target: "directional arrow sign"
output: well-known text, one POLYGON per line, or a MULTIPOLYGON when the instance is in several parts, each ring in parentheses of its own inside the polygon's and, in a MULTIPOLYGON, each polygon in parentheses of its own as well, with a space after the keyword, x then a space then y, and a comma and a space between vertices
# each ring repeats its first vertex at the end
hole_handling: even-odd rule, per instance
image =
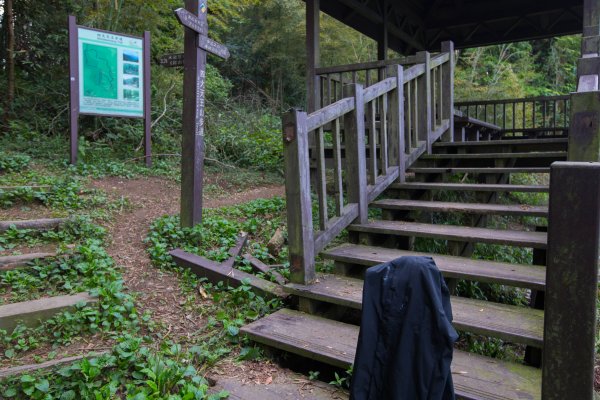
POLYGON ((208 36, 200 35, 198 38, 198 47, 208 52, 224 59, 228 59, 230 57, 230 53, 227 47, 209 38, 208 36))
POLYGON ((208 26, 206 22, 201 20, 197 16, 183 8, 175 9, 176 16, 179 22, 186 27, 191 29, 199 34, 204 35, 208 35, 208 26))
POLYGON ((184 66, 184 54, 182 53, 177 53, 175 54, 167 54, 163 56, 159 59, 159 63, 161 66, 170 67, 179 67, 184 66))

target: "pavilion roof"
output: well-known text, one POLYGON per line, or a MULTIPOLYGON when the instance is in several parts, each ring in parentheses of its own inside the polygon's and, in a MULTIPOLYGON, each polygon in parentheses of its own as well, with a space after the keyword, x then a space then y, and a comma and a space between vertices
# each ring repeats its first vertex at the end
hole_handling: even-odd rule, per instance
POLYGON ((583 25, 583 0, 320 0, 321 10, 349 26, 376 40, 381 37, 384 17, 387 13, 388 29, 388 47, 403 54, 423 50, 437 50, 442 41, 453 40, 457 48, 463 48, 559 36, 569 34, 581 33, 583 25))

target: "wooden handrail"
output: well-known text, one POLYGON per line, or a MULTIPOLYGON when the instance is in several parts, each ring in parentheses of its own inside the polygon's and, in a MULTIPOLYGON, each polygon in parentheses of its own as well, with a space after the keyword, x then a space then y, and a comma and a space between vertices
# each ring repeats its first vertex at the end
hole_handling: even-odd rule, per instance
MULTIPOLYGON (((365 87, 354 77, 357 82, 342 86, 329 75, 322 89, 330 104, 310 114, 300 111, 290 112, 283 118, 286 194, 288 200, 289 246, 292 282, 307 284, 314 279, 314 256, 323 249, 344 229, 352 223, 362 223, 368 220, 368 203, 382 193, 395 181, 405 181, 406 170, 445 133, 449 139, 450 120, 447 116, 452 115, 452 96, 445 95, 450 90, 453 74, 452 45, 445 44, 446 52, 433 58, 427 51, 410 57, 414 65, 406 68, 397 63, 392 65, 387 61, 376 63, 382 68, 374 82, 365 87), (330 135, 333 145, 333 196, 331 192, 326 154, 326 133, 330 135), (332 214, 328 197, 335 199, 335 208, 332 214), (311 192, 316 192, 316 207, 312 205, 311 192), (313 211, 316 223, 313 228, 313 211)), ((352 68, 370 67, 374 64, 360 64, 352 68)), ((335 71, 352 71, 346 66, 335 71)))
POLYGON ((524 98, 498 99, 500 100, 479 100, 459 101, 455 102, 456 107, 463 106, 488 105, 510 103, 516 103, 538 101, 553 101, 566 100, 570 99, 570 95, 557 95, 553 96, 540 96, 524 98))
MULTIPOLYGON (((317 68, 315 71, 316 75, 323 75, 339 73, 343 73, 368 70, 381 69, 389 66, 398 65, 404 66, 418 64, 417 56, 409 56, 395 59, 374 61, 372 62, 357 63, 344 65, 317 68)), ((443 64, 448 60, 448 53, 442 53, 431 57, 434 65, 437 66, 443 64)))

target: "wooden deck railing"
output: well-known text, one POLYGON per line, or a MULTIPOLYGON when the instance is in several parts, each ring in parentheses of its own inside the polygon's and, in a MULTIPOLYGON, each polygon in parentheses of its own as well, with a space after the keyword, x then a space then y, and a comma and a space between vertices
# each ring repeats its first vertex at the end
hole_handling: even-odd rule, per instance
POLYGON ((476 101, 455 102, 455 108, 467 117, 475 118, 484 122, 499 126, 503 130, 499 133, 504 137, 533 137, 566 136, 568 132, 570 121, 570 112, 571 104, 569 95, 555 96, 509 99, 476 101))
MULTIPOLYGON (((297 110, 291 111, 283 117, 284 149, 288 228, 288 236, 292 281, 305 284, 315 280, 315 255, 326 247, 341 231, 354 222, 366 222, 368 205, 395 181, 404 181, 406 169, 424 153, 431 150, 431 144, 443 136, 451 140, 453 104, 453 50, 431 59, 429 52, 417 53, 414 65, 406 69, 401 65, 385 65, 385 78, 365 88, 360 82, 344 85, 340 99, 310 114, 297 110), (333 164, 327 167, 325 150, 330 145, 333 151, 333 164), (311 157, 316 171, 311 180, 311 157), (314 143, 312 155, 309 141, 314 143), (312 192, 316 201, 313 207, 312 192)), ((452 50, 452 43, 446 43, 445 48, 452 50)))

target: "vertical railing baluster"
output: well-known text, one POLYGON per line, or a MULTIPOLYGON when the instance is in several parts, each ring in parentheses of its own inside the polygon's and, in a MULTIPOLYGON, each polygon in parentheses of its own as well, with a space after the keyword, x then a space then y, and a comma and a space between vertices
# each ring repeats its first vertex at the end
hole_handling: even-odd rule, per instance
POLYGON ((557 125, 556 121, 557 119, 557 102, 555 99, 553 102, 553 116, 552 121, 553 135, 556 135, 556 131, 557 125))
POLYGON ((297 110, 293 110, 284 115, 282 121, 283 126, 285 186, 287 207, 288 237, 288 248, 290 263, 290 279, 292 283, 309 284, 315 281, 315 265, 314 242, 310 188, 310 171, 309 148, 307 126, 307 113, 297 110))
POLYGON ((418 78, 413 80, 412 79, 413 93, 413 100, 411 104, 412 112, 411 118, 413 126, 412 135, 412 142, 413 148, 419 147, 420 144, 419 141, 420 121, 418 113, 419 107, 419 87, 420 83, 418 78))
POLYGON ((333 130, 332 134, 333 138, 333 150, 334 172, 335 201, 336 209, 336 215, 341 217, 343 206, 344 208, 343 199, 344 199, 343 194, 342 165, 341 142, 341 131, 340 120, 336 119, 333 123, 333 130))
POLYGON ((317 189, 319 214, 320 230, 324 231, 326 229, 328 221, 327 198, 326 187, 326 176, 324 134, 323 126, 316 130, 317 173, 317 189))
POLYGON ((376 98, 374 100, 368 103, 367 117, 369 133, 368 135, 369 145, 369 159, 368 180, 369 184, 374 185, 376 181, 377 177, 377 143, 376 139, 377 135, 376 128, 376 98))
POLYGON ((414 146, 412 140, 413 136, 412 132, 413 130, 412 107, 413 107, 412 94, 412 81, 406 82, 406 96, 407 98, 405 110, 405 118, 407 122, 405 127, 407 136, 406 150, 409 154, 414 146))
POLYGON ((332 93, 332 85, 331 74, 328 74, 327 77, 327 105, 333 104, 335 100, 333 100, 332 93))
MULTIPOLYGON (((389 135, 388 128, 388 93, 384 93, 380 100, 380 107, 381 105, 379 116, 380 114, 380 136, 379 140, 380 146, 380 167, 382 175, 386 175, 389 166, 389 162, 388 157, 389 157, 388 140, 389 135)), ((400 122, 403 123, 402 119, 400 122)))
POLYGON ((417 62, 425 65, 425 73, 419 78, 418 91, 418 114, 419 122, 418 126, 419 130, 418 135, 419 140, 426 142, 427 152, 430 155, 432 151, 432 140, 431 136, 432 126, 432 110, 431 87, 431 72, 430 53, 425 51, 417 53, 417 62))
MULTIPOLYGON (((405 121, 410 121, 410 107, 407 115, 405 111, 404 101, 405 97, 404 90, 404 80, 403 67, 400 65, 391 66, 390 76, 396 77, 396 89, 392 91, 389 98, 390 126, 389 147, 390 145, 390 163, 398 167, 399 174, 398 179, 401 183, 405 181, 406 163, 406 154, 407 152, 405 139, 407 136, 410 143, 410 131, 406 132, 405 129, 406 126, 405 121)), ((410 89, 408 89, 408 96, 410 99, 410 89)), ((410 88, 410 81, 407 86, 410 88)))
POLYGON ((447 141, 454 141, 454 78, 455 58, 454 43, 451 41, 442 42, 441 48, 442 52, 447 53, 449 57, 448 61, 442 66, 442 81, 443 85, 442 94, 442 98, 443 102, 442 107, 442 121, 448 120, 449 124, 449 129, 442 135, 442 140, 447 141))
POLYGON ((359 84, 354 84, 345 86, 344 97, 353 97, 355 105, 354 111, 349 113, 344 116, 346 168, 347 184, 347 195, 349 203, 358 204, 359 210, 359 215, 354 223, 366 223, 368 219, 367 184, 367 178, 365 152, 365 130, 363 86, 359 84))

